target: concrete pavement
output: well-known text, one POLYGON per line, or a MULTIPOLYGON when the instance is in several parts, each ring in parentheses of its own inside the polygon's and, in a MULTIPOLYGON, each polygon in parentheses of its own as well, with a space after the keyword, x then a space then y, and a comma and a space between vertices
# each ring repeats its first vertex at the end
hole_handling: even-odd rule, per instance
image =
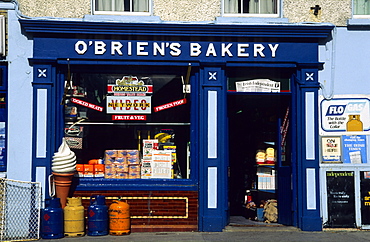
POLYGON ((57 240, 40 240, 44 241, 83 242, 91 241, 96 242, 102 241, 106 242, 111 241, 153 241, 157 242, 186 241, 226 241, 230 242, 235 241, 272 242, 279 241, 290 242, 295 241, 314 242, 318 241, 337 242, 370 241, 370 231, 350 229, 348 230, 343 229, 339 230, 325 230, 321 232, 304 232, 294 227, 239 227, 229 226, 222 232, 175 232, 141 233, 132 233, 128 235, 120 236, 95 236, 69 237, 57 240))

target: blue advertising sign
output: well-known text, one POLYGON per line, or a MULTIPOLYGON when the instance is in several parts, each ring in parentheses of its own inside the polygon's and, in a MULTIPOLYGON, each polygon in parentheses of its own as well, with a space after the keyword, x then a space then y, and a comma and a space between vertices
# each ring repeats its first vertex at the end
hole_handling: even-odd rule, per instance
POLYGON ((366 141, 366 135, 344 135, 342 136, 343 150, 343 163, 359 164, 363 163, 367 163, 366 141))
POLYGON ((221 42, 215 41, 211 42, 207 41, 166 41, 124 40, 90 39, 35 38, 34 51, 35 58, 66 58, 120 60, 141 60, 172 61, 176 60, 187 61, 268 61, 291 62, 317 63, 318 56, 317 43, 255 42, 221 42))

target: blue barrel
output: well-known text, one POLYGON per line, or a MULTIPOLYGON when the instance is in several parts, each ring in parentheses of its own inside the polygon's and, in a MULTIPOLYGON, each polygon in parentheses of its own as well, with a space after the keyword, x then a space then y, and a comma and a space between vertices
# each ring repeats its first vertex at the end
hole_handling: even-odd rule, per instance
POLYGON ((90 205, 87 212, 88 218, 88 230, 87 234, 90 236, 99 236, 108 235, 108 206, 106 206, 105 201, 105 196, 97 195, 90 197, 90 205))
POLYGON ((44 239, 57 239, 62 238, 64 237, 64 233, 63 222, 64 224, 63 210, 60 203, 60 198, 52 198, 48 207, 47 207, 41 211, 41 237, 44 239))

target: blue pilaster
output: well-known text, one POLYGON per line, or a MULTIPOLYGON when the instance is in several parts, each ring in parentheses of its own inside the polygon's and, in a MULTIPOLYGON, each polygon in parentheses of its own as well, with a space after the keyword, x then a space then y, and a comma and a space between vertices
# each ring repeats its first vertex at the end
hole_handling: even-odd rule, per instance
POLYGON ((318 75, 318 68, 302 68, 297 72, 297 76, 295 88, 295 95, 297 115, 297 124, 296 128, 297 136, 296 150, 297 162, 295 166, 297 173, 292 173, 296 181, 294 189, 297 199, 296 209, 297 207, 297 217, 296 224, 304 231, 322 231, 322 220, 320 216, 320 203, 319 180, 319 148, 318 129, 319 125, 318 120, 318 92, 319 88, 318 75))
POLYGON ((226 94, 225 87, 226 83, 223 69, 219 67, 205 67, 200 70, 200 108, 199 112, 200 116, 200 162, 199 167, 200 173, 200 187, 199 198, 200 202, 199 221, 199 230, 211 232, 221 231, 227 224, 228 197, 227 182, 227 155, 227 150, 228 143, 226 139, 227 126, 226 119, 226 94))
POLYGON ((54 151, 53 148, 55 145, 55 126, 56 128, 55 117, 56 107, 54 106, 55 102, 52 100, 55 98, 54 91, 55 68, 51 65, 45 65, 35 64, 33 73, 34 73, 32 85, 33 85, 33 138, 32 136, 33 141, 32 160, 33 161, 32 180, 44 182, 43 186, 48 190, 47 177, 50 173, 51 165, 51 159, 54 151))

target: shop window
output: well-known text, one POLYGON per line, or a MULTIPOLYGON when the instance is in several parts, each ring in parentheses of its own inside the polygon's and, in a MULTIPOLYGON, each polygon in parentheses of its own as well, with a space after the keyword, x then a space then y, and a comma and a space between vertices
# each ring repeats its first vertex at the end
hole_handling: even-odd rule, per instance
POLYGON ((369 18, 370 12, 370 1, 366 0, 353 0, 353 16, 356 18, 369 18))
POLYGON ((223 0, 224 12, 224 16, 231 16, 236 15, 240 16, 240 15, 264 17, 264 16, 269 17, 278 17, 280 2, 280 0, 223 0))
POLYGON ((93 10, 94 14, 119 14, 126 15, 124 14, 143 15, 149 15, 150 13, 151 0, 93 0, 92 2, 93 10))
POLYGON ((135 73, 107 74, 73 73, 66 83, 67 92, 65 98, 65 129, 64 136, 69 146, 76 154, 78 164, 79 176, 85 178, 126 179, 185 179, 190 177, 190 93, 183 93, 183 84, 188 78, 179 74, 145 74, 135 73))

